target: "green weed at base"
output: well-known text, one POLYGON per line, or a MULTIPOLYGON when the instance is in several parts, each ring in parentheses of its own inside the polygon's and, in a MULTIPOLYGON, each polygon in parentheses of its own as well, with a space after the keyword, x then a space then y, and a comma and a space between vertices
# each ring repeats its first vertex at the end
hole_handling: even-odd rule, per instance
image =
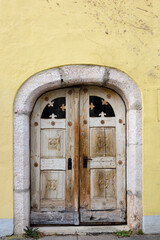
POLYGON ((39 231, 38 228, 28 227, 26 225, 26 228, 24 228, 25 236, 27 238, 31 238, 38 239, 39 235, 39 231))
POLYGON ((137 233, 137 235, 144 235, 144 234, 143 230, 140 229, 137 233))
POLYGON ((113 234, 119 237, 130 237, 133 233, 134 232, 130 230, 128 231, 123 230, 121 231, 116 232, 113 234))

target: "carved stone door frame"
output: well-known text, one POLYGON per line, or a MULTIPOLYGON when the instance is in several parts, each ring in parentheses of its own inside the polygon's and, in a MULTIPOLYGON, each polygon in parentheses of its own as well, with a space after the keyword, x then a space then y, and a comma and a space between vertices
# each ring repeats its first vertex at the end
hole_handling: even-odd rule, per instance
POLYGON ((127 163, 127 224, 131 229, 136 230, 142 227, 142 105, 141 94, 139 89, 135 82, 124 73, 111 68, 91 65, 70 65, 43 71, 29 78, 20 88, 16 96, 14 104, 14 233, 22 233, 25 226, 30 226, 30 115, 34 105, 38 97, 45 92, 50 90, 73 86, 80 85, 90 85, 107 87, 114 90, 121 96, 125 103, 127 111, 127 157, 126 155, 127 163))

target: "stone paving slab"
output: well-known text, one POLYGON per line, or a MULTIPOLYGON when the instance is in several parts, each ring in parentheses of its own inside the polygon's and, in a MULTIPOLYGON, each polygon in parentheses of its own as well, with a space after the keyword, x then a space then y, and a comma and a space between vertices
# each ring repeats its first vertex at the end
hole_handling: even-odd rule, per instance
MULTIPOLYGON (((102 234, 98 235, 87 235, 81 236, 77 235, 71 236, 72 235, 64 236, 46 236, 38 239, 41 240, 160 240, 160 235, 136 235, 129 237, 120 237, 120 238, 111 234, 102 234)), ((11 236, 9 237, 4 237, 0 238, 2 240, 25 240, 33 240, 33 238, 23 238, 20 236, 11 236)))
POLYGON ((136 235, 129 237, 118 237, 111 234, 103 234, 105 235, 89 236, 78 236, 78 240, 160 240, 160 235, 136 235))

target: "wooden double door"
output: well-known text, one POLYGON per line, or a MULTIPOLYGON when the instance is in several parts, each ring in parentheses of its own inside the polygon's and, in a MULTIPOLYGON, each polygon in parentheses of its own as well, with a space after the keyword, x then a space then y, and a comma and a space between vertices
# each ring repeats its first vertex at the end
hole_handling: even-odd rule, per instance
POLYGON ((78 87, 55 90, 46 93, 39 98, 36 103, 31 118, 31 224, 44 224, 67 225, 121 223, 126 222, 126 199, 125 166, 125 107, 123 101, 117 93, 105 88, 89 86, 78 87))

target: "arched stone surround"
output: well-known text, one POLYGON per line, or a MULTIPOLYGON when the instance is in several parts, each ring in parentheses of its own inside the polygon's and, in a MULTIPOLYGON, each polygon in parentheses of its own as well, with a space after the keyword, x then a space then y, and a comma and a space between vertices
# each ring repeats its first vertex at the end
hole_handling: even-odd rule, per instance
POLYGON ((16 96, 14 104, 14 233, 22 233, 24 227, 29 225, 30 209, 30 115, 37 98, 46 91, 70 86, 81 85, 94 85, 106 87, 115 90, 122 98, 126 104, 127 120, 127 199, 127 224, 131 229, 136 230, 142 227, 142 103, 140 90, 134 81, 122 72, 111 68, 91 65, 70 65, 43 71, 29 78, 20 88, 16 96))

